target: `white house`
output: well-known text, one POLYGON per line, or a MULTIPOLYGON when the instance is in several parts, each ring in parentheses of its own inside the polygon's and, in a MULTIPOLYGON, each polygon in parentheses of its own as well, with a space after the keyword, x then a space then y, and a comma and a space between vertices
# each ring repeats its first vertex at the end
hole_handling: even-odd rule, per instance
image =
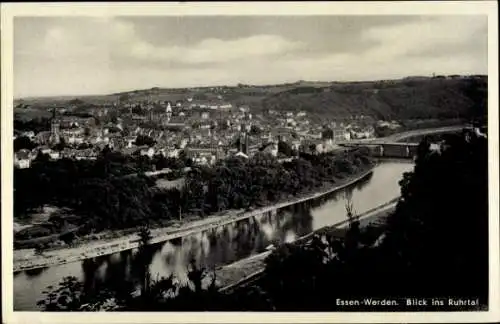
POLYGON ((53 151, 48 147, 41 147, 40 150, 41 153, 44 154, 49 154, 53 151))
POLYGON ((125 138, 126 147, 129 148, 133 147, 134 144, 137 137, 135 136, 130 136, 125 138))
POLYGON ((179 156, 180 150, 178 149, 173 149, 175 150, 171 150, 167 152, 167 157, 174 158, 178 158, 179 156))
POLYGON ((145 155, 151 158, 154 156, 155 152, 154 148, 150 147, 148 148, 142 148, 140 151, 140 155, 143 156, 145 155))
POLYGON ((27 132, 23 132, 21 136, 24 136, 30 138, 30 140, 33 140, 35 138, 35 134, 34 131, 25 131, 27 132))
POLYGON ((240 151, 234 155, 238 157, 242 157, 246 159, 250 158, 247 156, 249 155, 244 154, 243 152, 240 151))
POLYGON ((278 155, 278 145, 276 143, 272 143, 265 147, 265 149, 263 151, 264 153, 268 153, 275 157, 278 155))
POLYGON ((29 151, 27 150, 19 150, 21 151, 15 153, 14 160, 14 165, 18 168, 29 168, 31 164, 31 155, 29 151))
POLYGON ((54 160, 56 160, 60 158, 60 152, 56 151, 51 151, 49 154, 50 158, 54 160))
POLYGON ((185 138, 183 138, 180 142, 179 147, 182 149, 184 149, 188 143, 188 140, 185 138))

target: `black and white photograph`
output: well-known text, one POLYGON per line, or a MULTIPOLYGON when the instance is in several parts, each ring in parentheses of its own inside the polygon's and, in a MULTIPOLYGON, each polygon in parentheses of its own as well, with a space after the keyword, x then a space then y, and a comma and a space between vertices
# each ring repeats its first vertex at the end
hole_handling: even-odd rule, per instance
MULTIPOLYGON (((275 11, 257 11, 259 4, 156 3, 152 4, 129 3, 41 5, 2 4, 2 18, 10 17, 2 28, 2 73, 2 242, 4 311, 19 316, 76 316, 82 324, 88 316, 111 313, 125 323, 133 317, 144 321, 151 312, 167 312, 157 318, 166 322, 174 312, 181 323, 186 312, 201 312, 198 321, 207 321, 212 312, 223 312, 237 322, 249 314, 291 313, 284 322, 318 312, 332 319, 352 313, 368 317, 378 312, 437 313, 479 314, 491 319, 498 314, 498 199, 498 147, 498 105, 498 30, 495 1, 465 2, 461 4, 427 3, 429 10, 394 11, 390 2, 384 8, 351 4, 353 9, 333 3, 307 4, 274 3, 275 11)), ((4 322, 17 323, 15 316, 4 322)))

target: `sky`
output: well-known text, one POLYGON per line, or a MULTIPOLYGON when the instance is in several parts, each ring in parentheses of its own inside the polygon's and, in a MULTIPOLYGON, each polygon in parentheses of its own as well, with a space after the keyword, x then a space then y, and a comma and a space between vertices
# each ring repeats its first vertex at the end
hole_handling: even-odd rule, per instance
POLYGON ((274 84, 301 80, 316 81, 352 81, 394 79, 408 76, 440 74, 487 74, 487 16, 430 16, 391 16, 158 16, 130 17, 14 17, 14 97, 99 94, 155 87, 177 87, 249 84, 274 84))

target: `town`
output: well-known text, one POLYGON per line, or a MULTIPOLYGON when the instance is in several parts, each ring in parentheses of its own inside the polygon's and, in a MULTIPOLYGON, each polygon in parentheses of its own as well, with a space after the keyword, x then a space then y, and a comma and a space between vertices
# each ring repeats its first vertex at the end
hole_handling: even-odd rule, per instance
MULTIPOLYGON (((253 113, 248 106, 237 106, 225 101, 219 94, 215 100, 196 100, 189 96, 182 100, 170 101, 150 100, 138 102, 115 102, 99 106, 86 104, 79 99, 71 100, 65 105, 45 108, 50 113, 49 128, 38 131, 29 129, 15 130, 15 167, 27 169, 39 154, 46 154, 52 161, 63 158, 84 159, 96 159, 99 153, 106 148, 127 155, 137 156, 175 158, 184 155, 195 164, 212 165, 218 160, 228 156, 252 157, 256 152, 262 151, 281 158, 297 156, 298 152, 319 153, 333 151, 339 144, 355 139, 366 139, 375 137, 375 126, 397 130, 400 126, 397 122, 377 121, 370 116, 356 115, 322 124, 311 121, 305 111, 279 111, 271 110, 261 113, 253 113)), ((15 109, 28 108, 21 105, 15 109)))

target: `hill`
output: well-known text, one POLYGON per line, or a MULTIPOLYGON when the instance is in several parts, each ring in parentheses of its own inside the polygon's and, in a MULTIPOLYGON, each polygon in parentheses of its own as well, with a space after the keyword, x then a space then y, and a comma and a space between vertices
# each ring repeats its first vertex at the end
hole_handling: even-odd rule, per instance
POLYGON ((467 118, 487 115, 487 76, 471 76, 465 77, 455 76, 441 77, 411 77, 398 80, 392 80, 365 82, 323 82, 305 81, 276 85, 247 85, 188 88, 168 89, 155 87, 150 89, 131 91, 98 96, 35 98, 28 98, 14 101, 15 107, 21 103, 35 109, 55 104, 110 104, 114 102, 137 102, 147 100, 185 100, 189 97, 200 100, 222 100, 230 102, 236 106, 246 105, 255 111, 266 111, 270 109, 281 111, 307 111, 312 117, 325 118, 340 118, 355 115, 371 116, 377 119, 432 119, 467 118))
POLYGON ((285 110, 303 110, 315 114, 326 116, 345 117, 353 115, 369 115, 379 119, 416 119, 469 117, 476 114, 480 115, 486 113, 487 109, 486 99, 487 87, 487 78, 445 79, 430 78, 421 80, 406 80, 334 84, 324 87, 301 86, 269 96, 263 100, 262 105, 264 109, 285 110))

